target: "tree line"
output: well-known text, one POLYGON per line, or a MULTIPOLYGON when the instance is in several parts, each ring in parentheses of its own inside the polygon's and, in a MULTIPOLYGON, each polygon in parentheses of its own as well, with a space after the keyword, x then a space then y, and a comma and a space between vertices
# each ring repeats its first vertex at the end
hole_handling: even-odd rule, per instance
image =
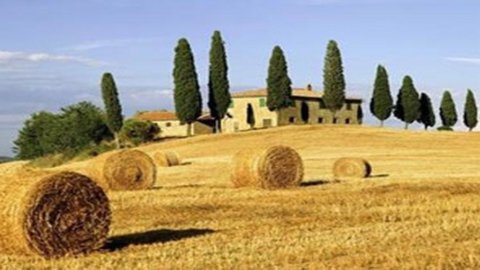
MULTIPOLYGON (((406 130, 411 123, 416 121, 423 124, 425 131, 430 127, 434 127, 436 123, 436 119, 431 100, 427 93, 423 93, 419 94, 416 89, 412 78, 408 75, 403 78, 402 85, 397 95, 397 99, 395 105, 391 95, 388 74, 384 66, 380 65, 377 68, 372 97, 370 103, 370 111, 380 122, 380 127, 392 114, 397 118, 404 122, 406 130)), ((438 130, 453 130, 453 126, 457 123, 458 119, 455 103, 449 91, 444 91, 441 101, 439 112, 442 125, 438 130)), ((463 117, 463 122, 470 132, 476 127, 478 122, 477 107, 474 95, 469 88, 466 95, 463 117)))

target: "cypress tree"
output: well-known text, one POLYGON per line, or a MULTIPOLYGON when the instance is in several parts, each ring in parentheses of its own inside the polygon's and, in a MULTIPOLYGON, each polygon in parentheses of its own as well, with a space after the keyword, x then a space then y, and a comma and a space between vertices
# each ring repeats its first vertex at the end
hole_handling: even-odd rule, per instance
POLYGON ((384 120, 388 119, 392 112, 393 101, 392 97, 390 93, 390 88, 388 78, 388 74, 385 68, 381 64, 377 68, 376 78, 375 80, 373 93, 370 105, 371 112, 376 118, 380 120, 380 125, 383 127, 384 120))
POLYGON ((288 71, 287 64, 284 54, 282 50, 279 46, 275 46, 272 52, 269 64, 267 82, 267 106, 270 111, 276 111, 281 109, 292 105, 291 96, 292 89, 291 88, 291 81, 288 75, 288 71))
POLYGON ((418 119, 420 104, 418 92, 416 90, 411 77, 406 75, 403 80, 402 87, 401 87, 397 96, 397 102, 395 106, 394 115, 399 119, 405 122, 405 129, 408 129, 408 125, 418 119))
POLYGON ((449 91, 445 91, 443 94, 441 102, 440 111, 440 116, 442 121, 443 127, 450 128, 456 124, 457 120, 457 115, 454 101, 449 91))
POLYGON ((469 89, 468 88, 464 110, 464 123, 469 129, 469 131, 472 131, 476 126, 478 122, 477 107, 475 99, 473 92, 469 89))
POLYGON ((202 103, 197 76, 195 68, 194 59, 189 43, 184 37, 178 41, 178 45, 175 49, 175 54, 173 75, 174 81, 174 99, 176 114, 181 123, 187 123, 188 127, 187 135, 191 136, 191 124, 201 115, 202 103))
POLYGON ((325 58, 324 67, 324 75, 323 79, 324 91, 323 99, 327 108, 331 111, 334 118, 337 111, 341 109, 345 101, 345 82, 342 63, 341 55, 340 51, 336 42, 331 39, 328 44, 325 58))
POLYGON ((102 96, 105 107, 107 119, 107 124, 110 130, 114 135, 115 140, 117 148, 120 148, 119 136, 118 135, 123 125, 123 121, 122 110, 120 102, 118 97, 118 93, 116 85, 113 77, 111 73, 104 73, 102 78, 101 85, 102 96))
POLYGON ((422 93, 420 99, 420 103, 419 116, 417 120, 419 122, 423 124, 426 131, 428 127, 432 127, 435 126, 436 119, 435 118, 435 114, 434 114, 432 105, 431 100, 427 94, 426 93, 422 93))
POLYGON ((249 103, 247 106, 247 124, 249 124, 251 129, 253 129, 255 125, 255 117, 253 108, 251 104, 249 103))
POLYGON ((231 97, 229 91, 229 83, 227 74, 228 70, 225 48, 221 35, 219 31, 215 31, 212 37, 210 53, 209 81, 208 85, 209 89, 209 98, 208 105, 210 109, 210 115, 215 119, 216 125, 216 131, 221 132, 221 121, 224 117, 231 102, 231 97))

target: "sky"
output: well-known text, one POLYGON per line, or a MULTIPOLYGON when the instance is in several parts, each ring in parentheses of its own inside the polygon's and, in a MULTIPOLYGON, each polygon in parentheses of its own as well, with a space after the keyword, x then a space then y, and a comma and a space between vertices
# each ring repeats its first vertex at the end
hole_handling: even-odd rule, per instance
MULTIPOLYGON (((417 91, 430 94, 437 112, 443 90, 450 90, 456 102, 460 127, 466 90, 472 89, 480 101, 480 1, 476 0, 232 0, 84 0, 80 1, 66 0, 0 0, 0 155, 12 156, 12 146, 19 129, 32 113, 44 110, 54 112, 68 105, 87 99, 102 107, 99 84, 103 72, 112 72, 117 85, 125 116, 131 116, 137 111, 160 109, 173 109, 172 87, 173 53, 178 39, 184 37, 188 39, 192 47, 204 99, 206 99, 208 72, 208 54, 213 30, 221 31, 227 51, 231 92, 256 87, 264 87, 270 54, 275 45, 281 46, 287 59, 289 74, 295 87, 303 87, 310 83, 317 89, 322 88, 323 64, 327 42, 332 39, 338 42, 342 55, 348 95, 361 97, 367 102, 363 105, 367 124, 376 125, 376 121, 369 113, 368 107, 377 64, 385 65, 389 73, 392 95, 396 96, 404 75, 412 75, 417 91)), ((393 117, 385 123, 389 126, 400 127, 401 123, 393 117)))

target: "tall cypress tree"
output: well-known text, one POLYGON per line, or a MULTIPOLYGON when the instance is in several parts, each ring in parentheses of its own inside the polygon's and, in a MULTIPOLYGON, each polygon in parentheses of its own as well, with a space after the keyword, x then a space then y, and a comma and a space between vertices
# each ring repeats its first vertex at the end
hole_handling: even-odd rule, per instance
POLYGON ((221 121, 224 117, 231 102, 231 96, 229 90, 229 83, 227 74, 228 70, 225 48, 221 35, 219 31, 215 31, 212 37, 210 53, 209 81, 208 85, 209 89, 209 98, 208 105, 210 109, 210 115, 215 119, 216 125, 216 131, 221 132, 221 121))
POLYGON ((270 111, 277 111, 281 109, 292 105, 291 94, 292 91, 291 86, 291 81, 288 75, 288 71, 287 64, 284 54, 282 50, 279 46, 275 46, 272 53, 269 63, 267 82, 267 106, 270 111))
POLYGON ((255 126, 255 117, 253 108, 251 104, 249 103, 247 106, 247 118, 246 120, 252 130, 255 126))
POLYGON ((457 120, 457 115, 454 101, 449 91, 445 91, 443 94, 441 102, 440 111, 440 116, 442 121, 443 127, 450 128, 456 124, 457 120))
POLYGON ((102 77, 101 86, 102 96, 105 107, 107 119, 107 124, 110 130, 114 135, 115 140, 117 148, 120 148, 119 136, 118 135, 123 125, 123 121, 122 110, 120 102, 118 97, 118 93, 116 85, 113 77, 111 73, 104 73, 102 77))
POLYGON ((175 54, 173 75, 174 81, 174 99, 176 114, 181 123, 187 123, 188 125, 187 135, 191 136, 191 124, 201 115, 202 103, 197 76, 195 68, 194 59, 189 43, 184 37, 178 41, 178 45, 175 49, 175 54))
POLYGON ((423 124, 426 131, 429 127, 431 127, 435 126, 436 121, 430 97, 425 93, 422 93, 420 99, 420 103, 419 116, 417 120, 419 122, 423 124))
POLYGON ((469 129, 469 131, 471 131, 476 127, 478 122, 477 107, 475 99, 473 92, 469 89, 468 88, 464 110, 464 123, 469 129))
POLYGON ((397 96, 397 102, 395 106, 394 115, 405 123, 405 129, 408 129, 408 125, 412 123, 418 119, 420 104, 418 92, 416 90, 411 77, 406 75, 403 80, 402 87, 401 87, 397 96))
POLYGON ((393 101, 390 91, 388 76, 386 69, 380 64, 377 68, 376 78, 375 80, 373 93, 370 105, 371 112, 376 118, 380 120, 380 125, 383 127, 384 120, 388 119, 392 113, 393 101))
POLYGON ((341 54, 337 44, 335 40, 330 40, 328 44, 324 64, 324 74, 323 78, 324 92, 323 99, 327 107, 332 113, 334 118, 337 111, 341 109, 345 101, 345 90, 346 86, 343 71, 343 67, 342 63, 341 54))

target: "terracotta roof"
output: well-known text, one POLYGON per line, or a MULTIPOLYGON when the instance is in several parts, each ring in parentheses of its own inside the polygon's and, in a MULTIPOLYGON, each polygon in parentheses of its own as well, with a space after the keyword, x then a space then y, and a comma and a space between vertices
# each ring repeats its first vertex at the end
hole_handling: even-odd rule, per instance
POLYGON ((164 111, 152 111, 148 112, 144 112, 140 113, 135 117, 142 120, 155 121, 165 121, 178 120, 175 113, 174 112, 164 111))
MULTIPOLYGON (((232 97, 234 98, 255 97, 265 97, 267 96, 267 92, 266 88, 261 88, 259 89, 249 90, 232 93, 232 97)), ((323 92, 319 91, 312 90, 308 90, 304 88, 292 88, 292 96, 295 97, 302 97, 319 98, 323 97, 323 92)), ((361 98, 351 97, 347 97, 347 99, 357 99, 361 100, 361 98)))

